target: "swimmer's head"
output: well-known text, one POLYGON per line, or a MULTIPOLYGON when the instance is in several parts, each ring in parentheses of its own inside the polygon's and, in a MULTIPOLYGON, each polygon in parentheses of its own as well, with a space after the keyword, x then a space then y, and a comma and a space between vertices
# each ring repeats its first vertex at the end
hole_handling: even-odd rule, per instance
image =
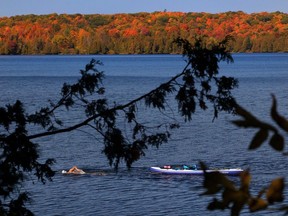
POLYGON ((66 174, 67 172, 68 171, 62 170, 62 174, 66 174))

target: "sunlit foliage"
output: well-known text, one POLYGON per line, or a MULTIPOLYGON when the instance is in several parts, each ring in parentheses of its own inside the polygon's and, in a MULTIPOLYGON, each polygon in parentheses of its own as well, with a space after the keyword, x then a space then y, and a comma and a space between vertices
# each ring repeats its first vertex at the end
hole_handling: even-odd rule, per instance
POLYGON ((100 15, 101 14, 87 15, 77 14, 71 15, 63 14, 38 15, 30 15, 7 17, 0 18, 0 54, 117 54, 124 54, 173 53, 181 53, 181 51, 172 41, 178 37, 184 38, 190 41, 196 36, 206 35, 207 42, 218 42, 224 39, 226 35, 231 35, 236 39, 229 44, 230 50, 234 52, 288 52, 288 37, 287 33, 288 21, 288 14, 279 12, 271 13, 258 13, 248 14, 240 11, 238 12, 229 12, 216 14, 202 13, 162 12, 147 13, 100 15))

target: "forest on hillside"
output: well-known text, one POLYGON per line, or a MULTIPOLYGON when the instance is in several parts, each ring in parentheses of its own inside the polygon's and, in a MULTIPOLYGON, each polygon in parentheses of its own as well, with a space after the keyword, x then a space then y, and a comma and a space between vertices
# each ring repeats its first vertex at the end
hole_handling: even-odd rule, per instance
POLYGON ((222 40, 227 35, 231 35, 235 39, 230 43, 229 47, 232 52, 288 52, 288 14, 279 12, 269 13, 265 12, 248 14, 240 11, 236 12, 228 12, 216 14, 204 13, 197 13, 165 12, 102 15, 98 14, 87 15, 77 14, 70 15, 66 14, 32 15, 26 15, 7 17, 0 17, 0 54, 4 55, 27 54, 162 54, 181 53, 180 49, 173 41, 178 37, 192 40, 199 36, 205 36, 206 43, 208 44, 222 40))

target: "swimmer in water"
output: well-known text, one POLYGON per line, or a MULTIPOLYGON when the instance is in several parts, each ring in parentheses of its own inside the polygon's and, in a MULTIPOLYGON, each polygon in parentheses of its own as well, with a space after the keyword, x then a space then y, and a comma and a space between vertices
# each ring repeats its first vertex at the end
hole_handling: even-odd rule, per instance
POLYGON ((62 173, 65 174, 87 174, 82 170, 77 167, 78 166, 73 166, 72 168, 67 171, 63 170, 62 173))
POLYGON ((98 175, 106 175, 105 173, 101 172, 97 172, 87 173, 81 169, 80 169, 76 166, 74 166, 69 170, 68 171, 62 170, 63 175, 64 174, 77 174, 77 175, 81 174, 85 174, 98 175))

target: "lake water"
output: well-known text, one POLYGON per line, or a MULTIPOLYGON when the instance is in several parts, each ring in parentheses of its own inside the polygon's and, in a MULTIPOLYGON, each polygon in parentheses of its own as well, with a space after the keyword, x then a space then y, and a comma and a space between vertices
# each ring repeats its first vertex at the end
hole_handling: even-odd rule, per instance
MULTIPOLYGON (((171 140, 157 149, 150 149, 146 152, 146 156, 134 164, 129 172, 122 163, 117 174, 109 165, 106 158, 101 152, 103 145, 100 139, 89 129, 79 130, 71 133, 48 137, 37 140, 40 146, 42 159, 53 157, 58 162, 52 167, 58 171, 52 182, 43 185, 40 183, 29 181, 25 187, 30 192, 34 201, 30 207, 36 215, 133 215, 229 215, 228 211, 210 212, 206 210, 207 203, 213 198, 200 196, 203 178, 198 176, 180 176, 156 175, 149 172, 149 166, 171 164, 193 164, 201 160, 214 167, 235 167, 250 168, 252 173, 252 192, 256 196, 258 191, 273 179, 279 176, 287 176, 288 159, 270 148, 267 143, 257 151, 248 151, 247 147, 255 131, 251 130, 238 129, 230 123, 235 117, 222 113, 216 121, 212 122, 213 112, 211 108, 206 112, 197 112, 192 121, 184 124, 172 136, 171 140), (106 175, 92 175, 68 176, 60 174, 61 170, 70 168, 74 165, 89 171, 102 172, 106 175)), ((58 97, 63 82, 73 83, 79 75, 79 70, 93 58, 101 60, 105 65, 97 67, 104 71, 107 77, 104 81, 110 102, 124 103, 145 93, 176 74, 181 72, 185 64, 181 55, 123 55, 117 56, 101 55, 99 56, 0 56, 0 89, 2 93, 0 101, 1 106, 19 99, 23 101, 28 112, 46 105, 49 99, 54 99, 58 97)), ((260 118, 270 122, 269 112, 271 105, 271 93, 275 94, 278 100, 279 110, 282 115, 288 116, 288 93, 287 89, 288 79, 288 54, 234 54, 234 64, 220 63, 220 74, 233 76, 239 79, 239 88, 234 93, 239 103, 260 118)), ((143 112, 147 122, 153 122, 159 119, 159 112, 148 112, 144 108, 143 112)), ((79 116, 77 112, 69 115, 63 112, 63 116, 71 123, 79 121, 79 116)), ((269 212, 262 212, 254 215, 274 215, 269 212)), ((241 215, 250 215, 246 208, 241 215)), ((237 182, 238 178, 231 178, 237 182)))

